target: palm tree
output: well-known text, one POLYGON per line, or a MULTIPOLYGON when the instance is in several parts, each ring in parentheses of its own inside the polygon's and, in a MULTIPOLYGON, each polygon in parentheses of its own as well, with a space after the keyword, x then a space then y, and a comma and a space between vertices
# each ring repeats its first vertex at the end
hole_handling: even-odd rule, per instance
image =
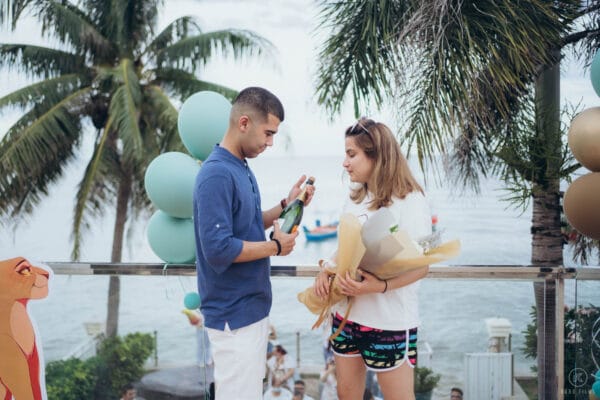
MULTIPOLYGON (((338 112, 350 92, 356 115, 373 103, 378 107, 391 98, 405 114, 399 115, 400 135, 409 147, 415 146, 421 167, 436 167, 432 160, 435 153, 450 154, 456 179, 477 190, 479 176, 497 175, 506 180, 515 200, 532 201, 532 265, 562 265, 563 259, 560 219, 561 211, 559 183, 577 168, 564 143, 560 120, 559 67, 564 50, 578 45, 576 55, 589 61, 600 45, 599 12, 600 2, 560 1, 466 0, 366 0, 362 1, 321 1, 321 19, 331 32, 321 51, 317 91, 318 101, 333 113, 338 112)), ((538 390, 540 398, 551 399, 556 397, 554 281, 533 283, 540 325, 546 327, 538 332, 538 390)))
MULTIPOLYGON (((203 32, 191 17, 182 17, 172 22, 159 33, 155 33, 160 0, 124 0, 120 1, 82 0, 76 5, 68 1, 15 0, 0 7, 0 22, 16 24, 22 12, 29 11, 41 22, 43 36, 57 40, 60 46, 55 48, 20 44, 0 43, 0 67, 12 68, 38 81, 0 98, 0 110, 17 106, 25 112, 0 140, 0 216, 14 222, 30 213, 62 174, 67 163, 77 154, 83 134, 95 134, 94 148, 78 188, 72 228, 73 236, 72 258, 78 260, 83 237, 94 218, 101 218, 107 208, 116 206, 111 262, 121 262, 125 226, 150 207, 143 185, 146 165, 164 151, 184 151, 177 130, 177 110, 170 98, 182 100, 200 90, 216 91, 231 99, 237 91, 198 78, 197 72, 215 56, 257 56, 271 51, 271 43, 249 31, 235 30, 203 32)), ((117 334, 120 285, 118 275, 110 278, 106 329, 109 337, 117 334)))

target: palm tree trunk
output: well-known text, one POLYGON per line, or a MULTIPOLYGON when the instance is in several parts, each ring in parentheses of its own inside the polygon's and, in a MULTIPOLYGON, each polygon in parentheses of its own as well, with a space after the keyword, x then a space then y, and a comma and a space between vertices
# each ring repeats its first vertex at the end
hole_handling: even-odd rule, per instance
MULTIPOLYGON (((559 177, 558 170, 561 164, 560 95, 560 78, 559 61, 554 65, 545 68, 536 81, 536 134, 537 148, 546 150, 541 154, 536 155, 539 172, 533 185, 532 242, 532 264, 563 265, 562 240, 560 230, 560 208, 559 177)), ((556 332, 556 317, 555 313, 556 293, 555 283, 552 279, 544 282, 534 282, 534 289, 537 311, 538 331, 537 335, 538 399, 553 400, 557 399, 556 332)))
MULTIPOLYGON (((551 279, 541 282, 534 282, 534 289, 535 299, 537 310, 537 357, 538 379, 538 398, 552 400, 557 398, 556 337, 556 290, 555 281, 551 279)), ((555 220, 560 220, 560 206, 558 193, 545 192, 533 193, 533 205, 532 228, 533 233, 532 248, 532 263, 554 265, 562 263, 562 243, 560 239, 560 227, 554 228, 555 220)))
MULTIPOLYGON (((128 207, 129 199, 131 195, 131 178, 125 173, 119 185, 119 190, 117 198, 117 210, 113 236, 113 242, 111 258, 111 262, 118 263, 122 261, 122 251, 125 225, 127 220, 128 207)), ((106 327, 106 333, 107 337, 113 337, 117 335, 118 329, 118 324, 120 297, 120 279, 118 275, 110 277, 109 284, 108 303, 106 327)))

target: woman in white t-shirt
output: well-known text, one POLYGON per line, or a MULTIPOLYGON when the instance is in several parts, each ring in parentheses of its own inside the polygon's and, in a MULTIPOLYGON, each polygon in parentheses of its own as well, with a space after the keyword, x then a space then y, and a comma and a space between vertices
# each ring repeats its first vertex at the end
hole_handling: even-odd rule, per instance
POLYGON ((275 386, 280 386, 291 391, 294 387, 294 382, 293 378, 295 370, 295 364, 283 346, 278 344, 274 348, 273 355, 267 362, 267 366, 269 374, 269 382, 275 382, 275 386))
MULTIPOLYGON (((362 280, 358 281, 349 276, 339 276, 339 286, 343 294, 355 298, 345 327, 331 343, 335 356, 338 394, 340 399, 354 399, 361 398, 365 388, 366 369, 374 371, 386 400, 414 399, 413 386, 417 352, 417 328, 419 324, 418 303, 418 281, 428 274, 428 265, 386 280, 380 280, 375 275, 359 269, 362 280)), ((395 220, 390 222, 390 227, 396 224, 400 230, 405 230, 414 241, 431 233, 431 215, 423 190, 412 174, 398 143, 390 129, 385 125, 363 117, 346 130, 344 167, 354 185, 344 211, 360 217, 363 221, 379 209, 385 207, 393 214, 395 220)), ((317 275, 314 288, 316 294, 322 298, 328 295, 330 277, 324 271, 317 275)), ((333 306, 332 333, 340 326, 347 309, 347 301, 342 301, 333 306)))

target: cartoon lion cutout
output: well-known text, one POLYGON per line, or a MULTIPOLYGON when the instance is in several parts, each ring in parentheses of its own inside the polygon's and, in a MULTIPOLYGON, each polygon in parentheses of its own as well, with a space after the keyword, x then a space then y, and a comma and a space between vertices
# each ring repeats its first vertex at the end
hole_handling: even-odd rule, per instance
POLYGON ((13 396, 15 400, 42 400, 46 397, 43 376, 43 365, 36 341, 35 331, 27 310, 27 302, 31 299, 42 299, 48 295, 49 287, 50 272, 40 267, 32 265, 25 258, 20 257, 11 259, 0 261, 0 400, 10 400, 13 396))

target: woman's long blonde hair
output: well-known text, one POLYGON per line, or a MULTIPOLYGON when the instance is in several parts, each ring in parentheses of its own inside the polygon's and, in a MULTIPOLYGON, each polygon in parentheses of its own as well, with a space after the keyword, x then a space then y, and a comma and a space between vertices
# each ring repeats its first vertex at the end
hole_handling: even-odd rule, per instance
POLYGON ((374 210, 391 205, 393 196, 402 199, 415 190, 424 194, 424 191, 411 172, 407 161, 401 151, 400 146, 390 129, 384 124, 365 118, 361 118, 352 126, 347 129, 345 133, 346 138, 353 137, 357 146, 365 152, 366 156, 374 161, 374 167, 369 184, 365 183, 351 191, 350 198, 356 203, 362 202, 369 192, 372 197, 369 203, 369 209, 374 210))

